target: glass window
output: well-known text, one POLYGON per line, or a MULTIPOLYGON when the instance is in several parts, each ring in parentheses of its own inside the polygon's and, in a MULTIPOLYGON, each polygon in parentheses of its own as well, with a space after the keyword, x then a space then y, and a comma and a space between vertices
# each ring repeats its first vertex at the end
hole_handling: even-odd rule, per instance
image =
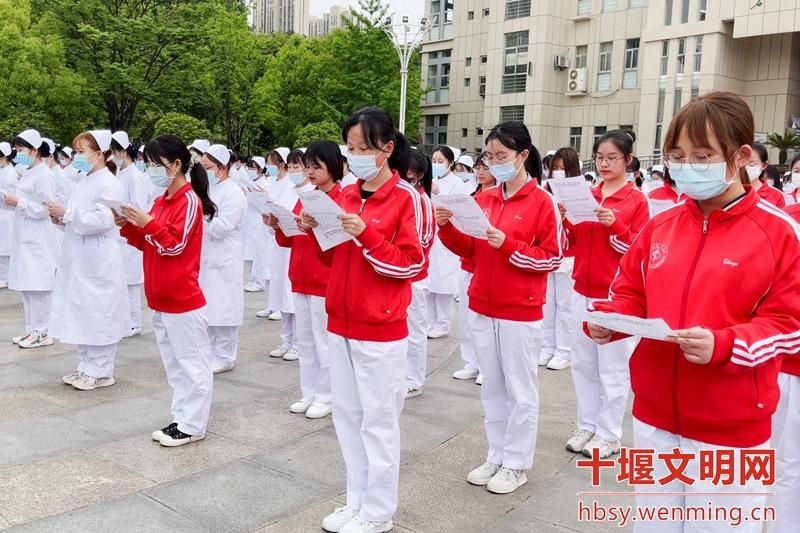
POLYGON ((465 60, 465 67, 467 67, 471 66, 472 58, 470 57, 466 57, 465 60))
POLYGON ((449 101, 449 83, 451 51, 448 50, 439 52, 433 52, 429 54, 427 77, 427 86, 429 90, 426 96, 427 103, 444 103, 449 101))
POLYGON ((512 19, 526 17, 530 16, 531 6, 531 0, 507 0, 506 3, 505 19, 512 19))
POLYGON ((483 135, 483 129, 479 127, 479 128, 476 129, 476 135, 481 136, 479 135, 483 135))
POLYGON ((594 142, 596 143, 602 135, 604 135, 607 131, 607 127, 605 126, 597 126, 595 127, 594 128, 594 142))
POLYGON ((653 152, 657 155, 661 153, 661 146, 662 128, 662 124, 657 124, 656 126, 653 152))
POLYGON ((587 45, 576 46, 575 53, 575 68, 586 68, 587 62, 588 49, 587 45))
POLYGON ((431 0, 431 14, 435 24, 433 29, 430 34, 430 38, 435 40, 450 37, 452 33, 453 12, 454 6, 454 0, 431 0))
POLYGON ((484 17, 488 17, 490 14, 490 9, 488 8, 484 8, 483 11, 483 15, 484 17))
POLYGON ((639 38, 626 40, 625 60, 623 78, 623 89, 631 89, 637 87, 637 80, 638 58, 639 53, 640 40, 639 38))
POLYGON ((502 81, 501 93, 505 94, 512 93, 524 92, 526 88, 526 82, 528 67, 528 45, 529 31, 521 31, 506 34, 505 39, 506 43, 504 65, 504 71, 502 81))
POLYGON ((467 12, 467 16, 468 20, 473 20, 474 18, 474 10, 473 12, 472 10, 467 12))
POLYGON ((591 13, 591 0, 577 0, 577 16, 589 16, 591 13))
POLYGON ((611 89, 611 61, 613 50, 613 42, 600 43, 599 61, 598 64, 597 91, 606 91, 611 89))
POLYGON ((668 72, 669 47, 670 42, 669 40, 663 40, 662 43, 662 48, 660 68, 660 72, 661 76, 666 76, 668 72))
POLYGON ((482 55, 481 57, 480 55, 480 60, 482 64, 486 64, 487 62, 487 57, 486 55, 482 55))
POLYGON ((462 137, 467 137, 468 135, 468 129, 466 128, 462 128, 462 137))
POLYGON ((603 0, 602 8, 602 12, 610 12, 615 10, 616 8, 616 0, 603 0))
POLYGON ((683 23, 687 23, 689 18, 689 5, 690 1, 688 0, 682 0, 681 9, 681 15, 680 22, 683 23))
POLYGON ((484 76, 480 76, 479 79, 479 94, 480 96, 485 98, 486 90, 486 77, 484 76))
POLYGON ((514 106, 500 106, 500 122, 516 121, 517 122, 524 122, 524 106, 520 105, 514 106))
POLYGON ((676 72, 677 74, 681 75, 684 73, 685 67, 686 42, 686 38, 680 38, 678 41, 678 50, 676 72))
POLYGON ((581 151, 582 131, 582 127, 571 127, 569 134, 569 145, 574 148, 580 156, 581 151))
POLYGON ((674 92, 673 115, 674 117, 679 112, 682 106, 682 88, 676 88, 674 92))
POLYGON ((645 0, 629 0, 629 8, 634 8, 643 7, 645 4, 645 0))
POLYGON ((694 73, 692 80, 691 97, 693 99, 699 96, 700 81, 700 77, 698 73, 694 73))
POLYGON ((672 24, 673 2, 673 0, 665 0, 665 7, 664 26, 668 26, 672 24))
POLYGON ((702 58, 703 38, 702 34, 695 37, 695 45, 694 68, 694 72, 701 72, 702 58))
POLYGON ((429 152, 435 149, 436 146, 443 144, 447 144, 447 135, 448 115, 427 115, 425 118, 425 133, 424 137, 425 143, 424 149, 429 152))
POLYGON ((707 16, 707 0, 699 0, 699 9, 698 20, 701 21, 705 21, 707 16))
POLYGON ((471 82, 471 78, 465 78, 464 81, 464 87, 470 87, 471 82))

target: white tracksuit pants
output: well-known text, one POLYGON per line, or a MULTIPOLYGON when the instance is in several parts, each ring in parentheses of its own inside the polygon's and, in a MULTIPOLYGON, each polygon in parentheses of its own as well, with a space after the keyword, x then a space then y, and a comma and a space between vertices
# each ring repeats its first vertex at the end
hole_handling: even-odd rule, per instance
POLYGON ((282 345, 285 347, 297 349, 297 338, 295 314, 283 312, 281 315, 281 333, 282 345))
POLYGON ((460 271, 459 296, 459 332, 460 354, 461 358, 464 363, 464 369, 469 370, 479 370, 473 336, 468 323, 470 313, 469 304, 468 290, 473 274, 463 269, 460 271))
POLYGON ((226 366, 233 365, 237 359, 238 351, 239 326, 209 326, 208 331, 209 343, 212 355, 211 362, 226 366))
POLYGON ((130 313, 130 328, 133 329, 135 328, 140 329, 142 326, 141 297, 143 289, 143 284, 134 284, 132 285, 127 285, 130 313))
POLYGON ((21 291, 25 316, 26 329, 26 333, 37 331, 46 333, 48 331, 50 318, 52 291, 21 291))
POLYGON ((8 275, 10 260, 10 255, 2 255, 0 258, 0 282, 8 282, 8 275))
POLYGON ((516 470, 526 470, 531 468, 537 439, 539 404, 538 377, 538 360, 541 347, 541 321, 523 322, 497 319, 473 312, 470 316, 469 326, 472 332, 483 380, 481 398, 485 414, 485 426, 489 449, 487 457, 488 462, 516 470))
POLYGON ((638 338, 629 338, 602 345, 597 344, 583 332, 582 321, 585 317, 585 311, 592 300, 574 292, 573 309, 576 318, 572 357, 571 372, 576 393, 578 429, 587 430, 608 441, 620 440, 622 436, 622 424, 626 409, 630 387, 629 368, 629 359, 638 341, 638 338))
POLYGON ((560 272, 550 272, 548 276, 547 283, 546 302, 543 308, 544 313, 543 324, 543 340, 542 353, 550 355, 557 355, 567 360, 571 359, 574 325, 575 320, 571 311, 572 305, 574 281, 568 273, 560 272))
MULTIPOLYGON (((637 507, 693 507, 709 509, 710 505, 718 507, 741 508, 742 520, 738 527, 733 528, 729 520, 719 521, 645 521, 641 520, 634 522, 634 532, 639 533, 727 533, 732 531, 750 533, 761 533, 763 524, 759 521, 745 521, 745 517, 750 518, 750 510, 756 507, 763 508, 766 503, 766 496, 759 495, 737 494, 746 492, 761 493, 769 492, 771 488, 751 479, 744 485, 740 484, 740 465, 738 449, 728 446, 719 446, 689 439, 655 427, 633 418, 634 447, 638 449, 651 449, 655 451, 652 477, 657 480, 669 474, 667 461, 658 459, 658 453, 671 453, 674 448, 680 448, 681 452, 692 456, 685 471, 686 475, 696 481, 691 485, 675 480, 662 486, 658 481, 653 485, 635 485, 637 507), (711 480, 699 480, 699 451, 704 450, 733 450, 735 458, 734 481, 732 485, 713 484, 711 480), (727 492, 738 493, 733 495, 717 496, 708 493, 723 494, 727 492), (650 493, 645 496, 637 496, 641 493, 650 493), (665 493, 662 495, 652 495, 652 493, 665 493)), ((755 448, 768 448, 769 442, 755 448)))
POLYGON ((328 351, 327 314, 325 310, 325 298, 306 294, 294 293, 295 303, 295 316, 299 362, 300 385, 303 398, 327 405, 331 405, 331 388, 330 365, 328 351))
POLYGON ((88 376, 98 379, 103 378, 108 378, 113 376, 114 366, 117 349, 117 343, 109 345, 78 345, 78 363, 77 370, 88 376))
POLYGON ((205 435, 211 406, 213 383, 213 375, 211 367, 211 352, 205 308, 195 310, 178 314, 155 312, 153 318, 154 332, 169 383, 173 390, 172 410, 173 422, 178 423, 178 429, 184 433, 194 436, 205 435))
POLYGON ((405 397, 405 366, 407 350, 407 339, 389 342, 376 342, 348 339, 329 332, 333 410, 333 421, 346 467, 347 487, 347 506, 360 511, 361 518, 370 521, 389 521, 397 509, 400 457, 400 429, 399 420, 405 397))
POLYGON ((427 319, 427 304, 428 288, 427 279, 412 283, 412 299, 407 311, 408 315, 407 320, 409 332, 406 368, 406 387, 420 390, 425 381, 427 365, 427 350, 428 342, 426 329, 427 319))
POLYGON ((780 372, 779 379, 781 394, 780 400, 773 418, 773 432, 771 440, 776 450, 776 484, 771 488, 775 493, 768 503, 776 508, 776 522, 767 524, 769 533, 795 533, 800 531, 800 464, 800 377, 780 372))
POLYGON ((450 294, 429 293, 427 296, 427 312, 431 331, 436 331, 449 332, 451 323, 454 295, 450 294))

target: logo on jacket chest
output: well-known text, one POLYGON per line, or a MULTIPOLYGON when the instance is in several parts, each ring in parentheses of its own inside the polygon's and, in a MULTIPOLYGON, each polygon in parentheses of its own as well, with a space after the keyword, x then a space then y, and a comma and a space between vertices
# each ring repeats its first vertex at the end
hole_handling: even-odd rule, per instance
POLYGON ((648 266, 650 270, 655 270, 662 266, 666 261, 669 253, 668 246, 662 243, 655 243, 651 246, 648 266))

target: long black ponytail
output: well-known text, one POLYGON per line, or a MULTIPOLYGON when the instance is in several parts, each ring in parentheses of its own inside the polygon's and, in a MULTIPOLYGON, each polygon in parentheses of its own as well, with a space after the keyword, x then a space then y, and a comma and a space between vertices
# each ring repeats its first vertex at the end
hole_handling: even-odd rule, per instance
POLYGON ((492 129, 486 138, 486 146, 492 140, 496 140, 508 148, 518 152, 529 150, 529 155, 525 162, 526 171, 530 176, 541 180, 542 172, 542 160, 538 149, 534 146, 528 129, 522 122, 506 122, 496 125, 492 129))
POLYGON ((145 145, 144 152, 145 160, 162 164, 162 158, 168 161, 181 161, 181 172, 185 175, 189 172, 192 189, 201 201, 203 214, 209 222, 217 214, 217 208, 209 196, 209 187, 208 176, 204 168, 200 163, 196 163, 190 167, 191 155, 188 149, 181 139, 175 135, 165 134, 154 138, 145 145))

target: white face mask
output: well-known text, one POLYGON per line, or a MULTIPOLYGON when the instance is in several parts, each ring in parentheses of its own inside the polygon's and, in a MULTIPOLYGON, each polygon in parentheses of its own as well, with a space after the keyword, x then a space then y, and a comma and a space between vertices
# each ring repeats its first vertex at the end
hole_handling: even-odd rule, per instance
POLYGON ((552 170, 551 177, 552 178, 565 178, 566 174, 565 170, 552 170))
POLYGON ((370 181, 376 177, 386 163, 386 161, 379 168, 376 163, 377 155, 371 154, 360 155, 348 153, 347 158, 349 166, 354 175, 358 178, 365 181, 370 181))
POLYGON ((760 166, 750 167, 752 166, 746 166, 746 171, 750 179, 751 183, 757 180, 761 174, 764 169, 760 166))
POLYGON ((800 187, 800 172, 792 172, 791 177, 791 183, 795 185, 796 186, 800 187))

